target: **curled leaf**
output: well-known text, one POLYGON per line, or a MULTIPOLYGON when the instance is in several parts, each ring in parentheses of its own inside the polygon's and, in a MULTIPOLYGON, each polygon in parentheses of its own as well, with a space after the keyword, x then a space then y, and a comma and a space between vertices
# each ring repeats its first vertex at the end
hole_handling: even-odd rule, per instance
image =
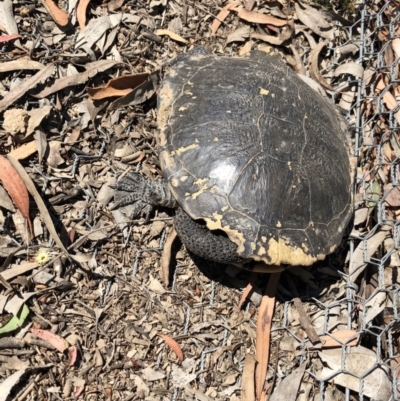
POLYGON ((211 35, 214 36, 216 32, 219 28, 224 20, 227 18, 230 13, 230 9, 231 10, 241 4, 237 2, 233 2, 225 5, 225 7, 219 12, 217 16, 214 20, 211 27, 211 35))
POLYGON ((64 352, 69 346, 68 342, 61 337, 49 331, 40 329, 31 328, 30 331, 37 337, 49 343, 50 344, 60 352, 64 352))
POLYGON ((182 351, 179 345, 175 340, 170 337, 166 335, 160 334, 159 336, 161 337, 177 356, 179 361, 181 362, 184 360, 184 356, 182 351))

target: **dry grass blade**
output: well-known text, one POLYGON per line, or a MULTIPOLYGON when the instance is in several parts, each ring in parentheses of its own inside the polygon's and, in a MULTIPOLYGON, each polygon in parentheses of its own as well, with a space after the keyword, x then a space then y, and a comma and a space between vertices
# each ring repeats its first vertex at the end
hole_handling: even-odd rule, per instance
POLYGON ((171 258, 172 245, 177 236, 176 229, 171 229, 173 230, 169 233, 167 238, 164 244, 162 255, 160 262, 161 272, 162 279, 164 284, 167 286, 169 285, 169 274, 170 270, 169 269, 171 258))
POLYGON ((32 224, 30 220, 29 213, 29 197, 27 189, 23 181, 17 171, 12 165, 5 157, 0 155, 0 180, 3 184, 8 193, 16 206, 28 223, 31 234, 33 236, 32 224))
POLYGON ((266 377, 269 358, 270 344, 270 339, 272 320, 275 304, 275 296, 280 276, 280 272, 275 274, 271 274, 262 299, 257 320, 256 358, 257 363, 255 373, 256 390, 257 400, 260 401, 263 393, 263 388, 266 377))
POLYGON ((175 340, 170 337, 166 335, 161 334, 158 336, 160 336, 176 355, 179 361, 181 362, 184 360, 184 356, 182 351, 179 345, 175 340))
POLYGON ((9 161, 18 173, 24 182, 29 192, 35 200, 44 222, 49 231, 50 234, 59 248, 68 256, 68 252, 60 239, 55 228, 46 206, 42 198, 38 192, 33 182, 23 167, 15 158, 9 157, 9 161))

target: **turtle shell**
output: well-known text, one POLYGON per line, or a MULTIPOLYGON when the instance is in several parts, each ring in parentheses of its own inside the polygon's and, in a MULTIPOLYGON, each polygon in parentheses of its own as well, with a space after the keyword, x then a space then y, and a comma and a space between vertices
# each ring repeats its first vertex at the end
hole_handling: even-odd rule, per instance
POLYGON ((237 253, 241 256, 270 264, 309 265, 331 253, 339 244, 352 213, 352 176, 346 123, 333 106, 305 83, 275 55, 258 51, 245 58, 225 57, 201 54, 185 54, 172 66, 161 85, 158 100, 158 142, 161 168, 171 191, 182 208, 194 219, 204 220, 210 230, 223 230, 237 246, 237 253))

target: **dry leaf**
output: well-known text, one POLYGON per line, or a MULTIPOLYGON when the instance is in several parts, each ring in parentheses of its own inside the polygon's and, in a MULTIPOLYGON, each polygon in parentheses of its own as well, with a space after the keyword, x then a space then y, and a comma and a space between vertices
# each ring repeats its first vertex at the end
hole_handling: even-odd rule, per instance
POLYGON ((327 335, 321 336, 320 339, 322 342, 322 348, 331 348, 342 347, 342 344, 346 344, 346 346, 352 347, 358 345, 359 335, 355 330, 342 329, 344 330, 338 330, 331 333, 331 336, 327 335))
POLYGON ((97 74, 115 66, 121 63, 113 60, 101 60, 93 63, 86 64, 87 71, 73 75, 60 78, 56 80, 53 84, 34 96, 39 99, 44 98, 52 94, 68 87, 75 86, 85 83, 91 78, 97 74))
MULTIPOLYGON (((4 31, 9 35, 15 34, 19 34, 16 20, 14 16, 13 9, 13 4, 12 0, 2 0, 0 3, 0 26, 4 27, 4 31)), ((19 39, 16 43, 17 46, 21 46, 20 45, 19 39)))
POLYGON ((179 35, 173 32, 166 29, 158 29, 155 33, 156 35, 163 36, 168 36, 172 39, 178 42, 185 43, 185 44, 189 42, 188 41, 179 35))
POLYGON ((240 3, 238 2, 233 2, 225 5, 223 9, 219 12, 217 16, 214 20, 211 27, 211 34, 213 37, 221 24, 228 16, 231 10, 236 7, 240 5, 240 3))
POLYGON ((31 235, 33 234, 32 224, 29 215, 29 198, 27 189, 23 181, 20 176, 16 170, 9 161, 5 157, 0 155, 0 180, 10 196, 14 203, 17 208, 28 222, 29 227, 31 235))
POLYGON ((373 255, 377 250, 384 240, 387 235, 387 231, 379 231, 373 236, 363 240, 359 243, 353 254, 349 267, 350 281, 354 282, 359 275, 366 267, 368 262, 373 255), (364 260, 364 251, 365 253, 366 260, 364 260))
POLYGON ((375 401, 388 401, 391 397, 391 381, 388 375, 388 368, 376 363, 377 357, 375 352, 363 347, 359 346, 350 349, 349 353, 345 353, 344 362, 346 370, 349 374, 341 373, 342 369, 342 362, 343 358, 341 349, 324 350, 323 352, 318 352, 319 356, 324 363, 324 367, 321 372, 317 374, 320 380, 333 382, 337 385, 353 390, 357 393, 360 389, 360 379, 357 377, 363 377, 363 388, 364 396, 369 397, 375 401), (333 375, 334 371, 339 374, 333 375))
POLYGON ((259 13, 254 11, 250 11, 244 8, 241 8, 237 7, 237 8, 232 9, 238 13, 238 17, 248 22, 259 24, 266 24, 281 27, 287 24, 287 21, 276 18, 266 14, 259 13))
POLYGON ((54 64, 49 64, 43 69, 38 72, 33 76, 27 79, 22 83, 6 94, 0 102, 0 112, 8 108, 12 104, 19 99, 29 90, 35 87, 40 83, 42 83, 51 76, 54 68, 54 64))
POLYGON ((33 133, 35 129, 39 126, 44 118, 49 114, 52 109, 52 106, 46 105, 48 106, 44 106, 37 109, 32 109, 29 113, 30 116, 28 124, 27 132, 25 137, 26 137, 33 133))
POLYGON ((29 70, 40 70, 46 67, 42 64, 36 61, 31 60, 22 58, 19 59, 0 63, 0 73, 8 72, 12 71, 29 70))
POLYGON ((333 31, 333 26, 331 21, 327 21, 326 14, 318 8, 297 1, 295 4, 295 8, 296 14, 300 21, 305 25, 312 31, 321 37, 325 39, 329 39, 333 31))
POLYGON ((87 91, 90 97, 94 100, 98 100, 110 97, 123 96, 127 95, 129 93, 147 80, 150 74, 148 73, 139 73, 141 74, 127 75, 123 76, 109 80, 105 86, 92 88, 87 88, 87 91))
POLYGON ((88 5, 90 2, 90 0, 79 0, 78 7, 77 5, 76 11, 76 15, 79 25, 80 29, 82 30, 85 28, 86 24, 86 13, 88 5))
POLYGON ((30 331, 37 337, 49 343, 50 344, 60 352, 63 353, 67 348, 68 350, 69 346, 68 342, 61 337, 49 331, 40 329, 31 328, 30 331))
POLYGON ((14 34, 12 35, 8 35, 0 36, 0 43, 3 43, 18 39, 22 38, 22 36, 18 34, 14 34))
POLYGON ((323 48, 329 43, 326 39, 325 41, 321 41, 310 53, 309 62, 310 73, 313 78, 322 86, 326 89, 331 90, 329 91, 334 91, 334 90, 326 81, 321 74, 319 70, 319 55, 323 48))
POLYGON ((250 34, 250 26, 244 26, 237 29, 233 32, 228 35, 226 43, 228 44, 232 42, 242 42, 249 38, 250 34))
POLYGON ((247 354, 245 359, 242 378, 242 401, 255 401, 255 381, 254 383, 256 361, 255 356, 251 354, 247 354))
POLYGON ((62 10, 51 0, 41 0, 46 9, 49 13, 53 20, 60 26, 64 27, 68 25, 68 14, 66 11, 62 10))
POLYGON ((386 301, 387 297, 386 293, 382 291, 378 291, 378 292, 372 295, 365 304, 364 307, 365 312, 364 319, 366 325, 370 325, 368 324, 379 314, 385 309, 386 305, 386 301))
POLYGON ((169 233, 167 238, 164 244, 163 250, 160 262, 161 274, 162 279, 165 285, 168 286, 169 284, 170 265, 171 257, 172 245, 177 236, 176 230, 173 228, 171 232, 169 233))
POLYGON ((279 281, 280 273, 270 274, 268 283, 259 308, 257 323, 256 356, 255 354, 257 363, 255 377, 257 401, 260 401, 263 392, 263 388, 266 377, 269 358, 270 342, 270 337, 272 321, 275 305, 275 296, 279 281))
POLYGON ((254 43, 254 42, 250 40, 251 41, 246 42, 239 50, 239 56, 242 56, 250 52, 254 43))
POLYGON ((307 363, 303 363, 302 365, 294 370, 281 381, 279 383, 274 390, 274 391, 268 401, 282 401, 280 400, 289 401, 296 401, 298 393, 299 388, 306 368, 307 363))
POLYGON ((55 242, 66 255, 70 255, 69 254, 59 237, 52 220, 41 196, 38 192, 33 182, 20 163, 15 159, 9 156, 9 161, 18 173, 23 180, 28 190, 36 202, 36 204, 41 214, 43 220, 50 234, 55 242))
POLYGON ((17 148, 11 151, 8 155, 9 156, 15 158, 13 159, 21 160, 26 158, 33 154, 37 151, 36 143, 32 141, 24 144, 17 148))
POLYGON ((159 335, 166 343, 172 350, 176 355, 179 361, 181 362, 184 360, 184 356, 182 351, 179 345, 175 340, 168 336, 167 335, 159 334, 159 335))

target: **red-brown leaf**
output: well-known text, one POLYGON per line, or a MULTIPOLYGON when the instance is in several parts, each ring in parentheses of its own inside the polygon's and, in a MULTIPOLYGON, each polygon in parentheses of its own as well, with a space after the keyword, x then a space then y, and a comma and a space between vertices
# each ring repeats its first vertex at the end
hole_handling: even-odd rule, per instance
POLYGON ((32 226, 29 216, 29 198, 27 189, 23 181, 15 169, 11 164, 5 157, 0 155, 0 180, 10 196, 16 206, 23 216, 23 217, 27 219, 31 235, 33 235, 32 226))
POLYGON ((61 337, 49 331, 45 330, 31 328, 30 330, 34 335, 43 340, 47 342, 57 349, 58 351, 63 352, 69 347, 69 346, 68 342, 61 337))
POLYGON ((163 338, 163 339, 166 343, 172 350, 176 355, 177 356, 179 361, 181 362, 184 360, 184 356, 182 351, 179 345, 175 340, 170 337, 166 335, 160 334, 159 336, 163 338))

